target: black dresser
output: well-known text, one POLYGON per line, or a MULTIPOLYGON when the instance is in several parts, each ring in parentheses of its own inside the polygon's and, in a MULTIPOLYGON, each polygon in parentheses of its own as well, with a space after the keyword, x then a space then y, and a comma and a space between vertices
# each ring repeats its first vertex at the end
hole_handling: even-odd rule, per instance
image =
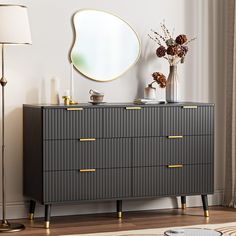
POLYGON ((158 105, 112 104, 100 105, 80 104, 76 106, 30 105, 24 105, 23 110, 24 144, 24 195, 30 198, 30 219, 33 219, 34 210, 36 201, 45 205, 45 228, 49 227, 51 205, 61 203, 61 204, 94 200, 112 200, 117 201, 118 218, 122 216, 122 200, 143 198, 171 196, 181 196, 182 208, 186 207, 186 196, 193 195, 201 195, 205 216, 209 216, 207 200, 207 194, 213 194, 214 187, 214 105, 205 103, 173 103, 158 105))

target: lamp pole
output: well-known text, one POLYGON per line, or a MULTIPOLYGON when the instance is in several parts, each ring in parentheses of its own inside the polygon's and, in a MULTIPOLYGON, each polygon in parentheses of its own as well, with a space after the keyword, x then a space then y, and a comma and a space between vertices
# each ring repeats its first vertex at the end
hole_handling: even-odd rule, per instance
POLYGON ((2 44, 2 76, 0 82, 0 83, 2 87, 2 225, 8 225, 8 223, 6 219, 6 200, 5 195, 6 197, 5 190, 5 98, 4 89, 7 82, 4 75, 5 74, 4 71, 4 44, 2 44))
POLYGON ((7 217, 6 210, 7 212, 6 196, 7 198, 6 185, 6 167, 5 163, 6 159, 5 146, 5 129, 5 88, 7 81, 5 78, 5 64, 4 51, 6 45, 15 45, 32 44, 30 28, 27 8, 26 6, 11 4, 0 4, 0 21, 1 25, 0 30, 0 57, 2 57, 2 63, 1 65, 2 73, 0 81, 0 85, 2 86, 2 104, 1 102, 2 107, 1 111, 2 119, 1 125, 2 131, 2 143, 1 158, 0 162, 2 165, 1 169, 2 173, 1 175, 2 179, 2 185, 0 190, 2 190, 2 219, 0 219, 0 233, 21 231, 25 228, 23 224, 11 223, 6 219, 7 217))
POLYGON ((2 59, 2 76, 0 80, 0 83, 2 87, 2 220, 0 224, 0 233, 7 232, 16 232, 25 229, 24 225, 20 224, 11 223, 11 224, 7 221, 6 216, 6 201, 5 174, 5 87, 7 83, 7 81, 5 78, 5 66, 4 61, 5 63, 4 56, 4 44, 2 44, 2 55, 1 53, 2 59))

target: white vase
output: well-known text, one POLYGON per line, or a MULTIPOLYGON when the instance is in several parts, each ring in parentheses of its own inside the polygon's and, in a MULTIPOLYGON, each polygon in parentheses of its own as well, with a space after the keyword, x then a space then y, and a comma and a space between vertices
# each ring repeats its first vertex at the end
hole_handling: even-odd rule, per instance
POLYGON ((170 103, 178 102, 178 83, 177 66, 175 65, 171 65, 170 68, 170 70, 166 85, 166 101, 170 103))

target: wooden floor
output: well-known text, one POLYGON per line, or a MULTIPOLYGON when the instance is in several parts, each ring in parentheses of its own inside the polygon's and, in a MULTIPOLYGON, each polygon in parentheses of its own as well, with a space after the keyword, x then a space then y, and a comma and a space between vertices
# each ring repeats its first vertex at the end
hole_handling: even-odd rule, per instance
POLYGON ((20 220, 15 220, 10 222, 20 222, 25 224, 26 228, 24 231, 16 233, 0 234, 3 235, 17 235, 21 236, 24 235, 37 236, 60 235, 84 233, 106 232, 126 230, 130 230, 154 228, 194 225, 199 224, 217 223, 236 222, 236 210, 228 208, 218 207, 210 207, 210 218, 204 218, 202 208, 188 208, 184 211, 180 209, 159 210, 151 211, 127 212, 123 214, 122 220, 118 220, 115 213, 101 214, 59 217, 52 217, 49 231, 43 228, 43 218, 36 218, 33 222, 26 219, 20 220))

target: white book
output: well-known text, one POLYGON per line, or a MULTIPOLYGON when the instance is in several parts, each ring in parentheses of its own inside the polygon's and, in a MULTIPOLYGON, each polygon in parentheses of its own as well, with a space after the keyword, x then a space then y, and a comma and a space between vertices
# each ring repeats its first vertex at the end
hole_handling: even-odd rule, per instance
POLYGON ((134 102, 136 104, 164 104, 165 102, 166 101, 162 101, 154 99, 148 99, 143 98, 139 99, 135 99, 134 102))

